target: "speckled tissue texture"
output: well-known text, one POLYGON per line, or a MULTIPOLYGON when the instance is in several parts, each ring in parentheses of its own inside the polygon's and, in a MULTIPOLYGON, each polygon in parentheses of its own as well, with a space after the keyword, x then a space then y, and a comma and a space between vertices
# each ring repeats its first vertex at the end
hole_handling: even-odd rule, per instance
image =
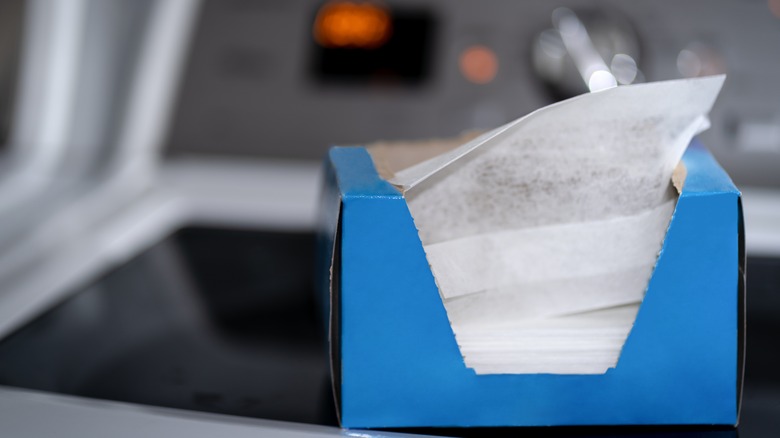
POLYGON ((646 288, 674 208, 677 192, 671 187, 671 176, 692 136, 708 127, 708 115, 725 78, 715 76, 618 87, 577 97, 541 109, 448 152, 396 173, 390 181, 403 189, 465 361, 479 373, 602 373, 615 365, 646 288), (599 315, 610 315, 603 322, 583 325, 583 321, 597 321, 599 315))

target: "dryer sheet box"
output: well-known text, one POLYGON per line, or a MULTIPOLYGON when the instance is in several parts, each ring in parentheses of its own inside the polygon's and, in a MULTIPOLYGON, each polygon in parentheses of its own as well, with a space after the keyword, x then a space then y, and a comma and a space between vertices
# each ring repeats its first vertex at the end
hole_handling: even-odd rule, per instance
POLYGON ((333 385, 341 426, 348 428, 606 425, 734 425, 738 422, 744 345, 744 241, 740 193, 706 148, 694 141, 682 157, 687 173, 652 277, 634 324, 615 367, 599 375, 518 374, 478 375, 464 364, 417 231, 402 193, 379 175, 367 150, 362 147, 332 147, 327 158, 320 229, 321 294, 328 323, 333 385))

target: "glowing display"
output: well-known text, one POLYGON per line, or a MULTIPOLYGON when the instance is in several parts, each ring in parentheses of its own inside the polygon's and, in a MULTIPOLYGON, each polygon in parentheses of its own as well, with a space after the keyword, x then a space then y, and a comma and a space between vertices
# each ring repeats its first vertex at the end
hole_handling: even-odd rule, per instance
POLYGON ((389 12, 384 8, 371 2, 358 3, 343 1, 335 1, 323 5, 318 12, 314 24, 313 32, 315 40, 319 45, 328 48, 354 48, 373 49, 382 46, 390 37, 392 33, 392 22, 389 12))

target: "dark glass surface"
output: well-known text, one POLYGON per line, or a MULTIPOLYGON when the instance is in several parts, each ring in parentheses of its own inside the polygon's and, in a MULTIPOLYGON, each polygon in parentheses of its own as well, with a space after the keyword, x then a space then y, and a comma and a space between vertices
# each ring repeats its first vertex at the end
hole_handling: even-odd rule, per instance
POLYGON ((336 424, 328 375, 327 354, 312 290, 314 235, 191 228, 182 230, 88 286, 0 343, 0 384, 96 398, 203 411, 308 423, 336 424))
POLYGON ((741 437, 768 437, 780 436, 780 258, 758 258, 754 257, 747 260, 747 330, 745 380, 741 420, 739 429, 741 437))
MULTIPOLYGON (((312 289, 314 235, 202 228, 186 228, 79 291, 0 343, 0 384, 89 397, 253 417, 332 425, 336 423, 328 375, 327 352, 312 289)), ((416 429, 409 432, 451 436, 535 436, 728 437, 772 437, 780 430, 780 258, 749 258, 748 263, 748 326, 746 378, 741 424, 738 431, 728 428, 676 427, 644 428, 416 429)))

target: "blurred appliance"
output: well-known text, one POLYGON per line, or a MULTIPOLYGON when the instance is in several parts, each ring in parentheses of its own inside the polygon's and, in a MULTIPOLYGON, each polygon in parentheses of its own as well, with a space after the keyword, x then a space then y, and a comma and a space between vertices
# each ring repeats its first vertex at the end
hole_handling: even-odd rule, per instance
MULTIPOLYGON (((297 0, 13 0, 2 5, 4 23, 22 23, 18 32, 0 25, 0 127, 7 127, 0 187, 0 422, 8 435, 113 436, 148 434, 175 436, 397 436, 391 432, 339 431, 328 402, 327 368, 310 284, 320 160, 330 144, 357 144, 373 140, 451 136, 467 129, 490 127, 586 89, 574 60, 583 54, 564 42, 553 11, 565 5, 587 31, 591 44, 618 81, 625 83, 724 72, 730 77, 704 140, 745 190, 747 250, 758 275, 753 293, 760 336, 751 339, 759 355, 752 355, 741 436, 760 436, 763 428, 777 426, 777 351, 771 335, 777 328, 780 240, 780 88, 775 85, 780 67, 780 7, 776 1, 616 2, 394 0, 383 3, 320 2, 297 0), (371 20, 381 33, 355 34, 326 27, 327 16, 346 13, 341 19, 371 20)), ((736 435, 730 429, 690 433, 736 435)), ((481 433, 427 430, 436 434, 481 433)))

